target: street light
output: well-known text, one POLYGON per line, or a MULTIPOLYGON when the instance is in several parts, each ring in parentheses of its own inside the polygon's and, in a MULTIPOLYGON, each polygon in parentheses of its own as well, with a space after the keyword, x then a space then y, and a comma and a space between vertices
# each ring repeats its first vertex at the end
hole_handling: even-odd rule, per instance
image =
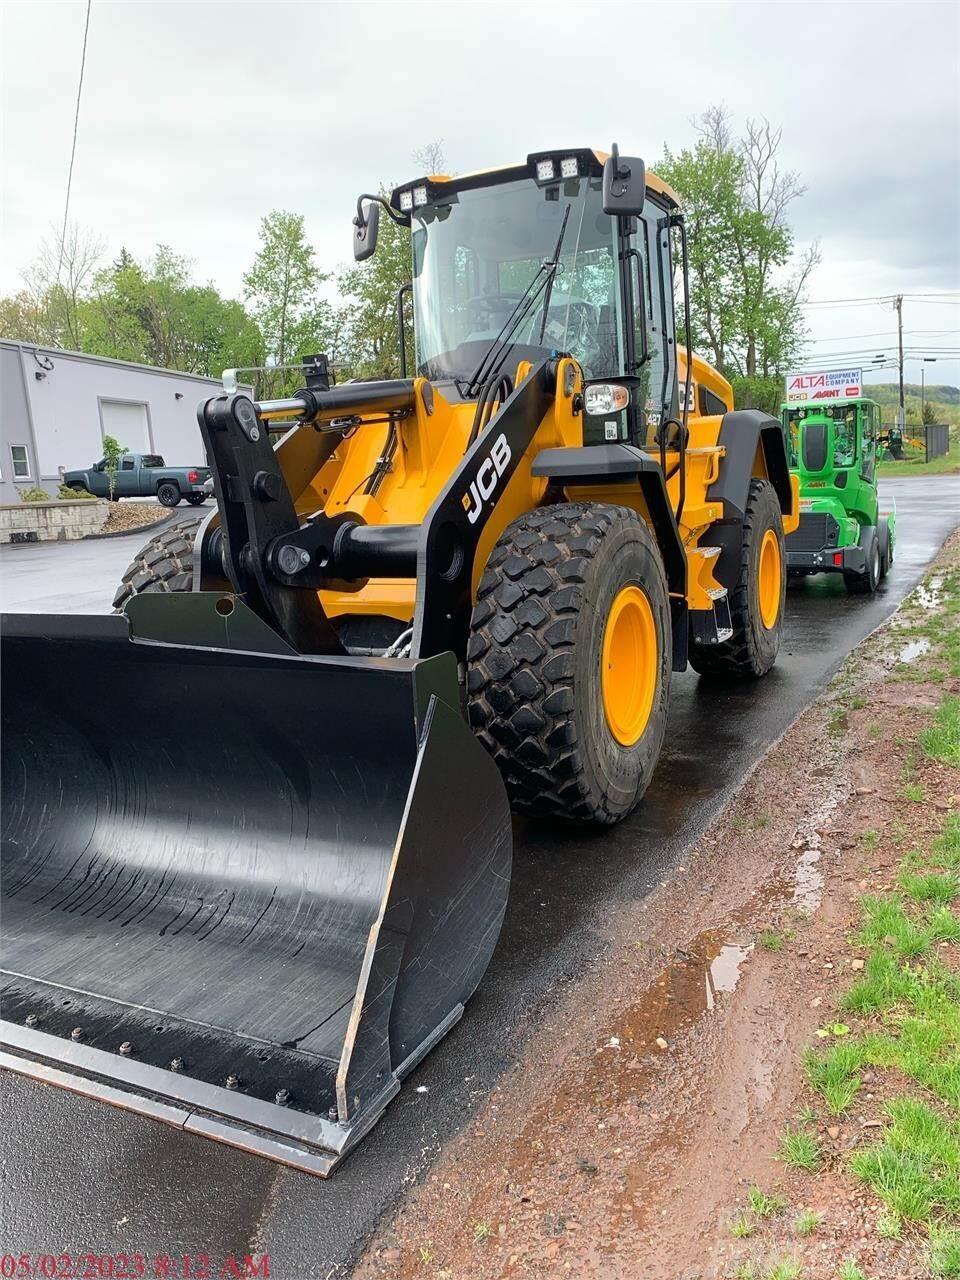
POLYGON ((925 370, 922 366, 926 363, 936 363, 936 357, 923 357, 921 361, 921 425, 923 422, 925 395, 925 370))

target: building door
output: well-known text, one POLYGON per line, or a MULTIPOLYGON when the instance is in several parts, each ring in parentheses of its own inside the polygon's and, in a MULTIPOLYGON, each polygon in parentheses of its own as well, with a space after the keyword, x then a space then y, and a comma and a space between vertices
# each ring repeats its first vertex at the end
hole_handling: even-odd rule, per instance
POLYGON ((111 435, 125 450, 135 453, 152 453, 149 432, 148 406, 144 403, 104 399, 100 399, 100 409, 102 432, 104 436, 111 435))

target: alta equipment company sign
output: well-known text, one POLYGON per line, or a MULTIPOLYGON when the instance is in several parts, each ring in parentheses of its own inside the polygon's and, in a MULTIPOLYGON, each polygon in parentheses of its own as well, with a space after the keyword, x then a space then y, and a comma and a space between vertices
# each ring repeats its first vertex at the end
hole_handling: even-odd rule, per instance
POLYGON ((802 372, 789 373, 785 380, 785 395, 788 403, 837 400, 861 397, 863 393, 862 371, 857 369, 802 372))

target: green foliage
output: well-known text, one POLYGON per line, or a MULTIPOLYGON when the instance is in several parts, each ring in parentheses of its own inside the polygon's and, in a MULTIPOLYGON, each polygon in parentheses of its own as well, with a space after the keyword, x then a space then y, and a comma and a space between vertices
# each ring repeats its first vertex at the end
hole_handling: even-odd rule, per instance
POLYGON ((818 1142, 814 1136, 802 1128, 792 1130, 788 1127, 781 1138, 778 1151, 778 1158, 790 1167, 811 1172, 816 1171, 820 1163, 820 1151, 818 1142))
POLYGON ((960 696, 946 695, 938 708, 933 724, 924 730, 920 736, 920 744, 926 757, 960 768, 960 696))
POLYGON ((751 1219, 745 1213, 740 1212, 737 1216, 730 1224, 730 1231, 734 1238, 747 1238, 751 1236, 755 1228, 751 1219))
POLYGON ((766 1273, 766 1280, 798 1280, 802 1273, 802 1263, 797 1257, 784 1257, 772 1263, 766 1273))
MULTIPOLYGON (((343 301, 341 344, 346 364, 351 376, 384 378, 397 377, 400 373, 400 356, 396 306, 398 290, 411 279, 410 232, 397 224, 381 209, 377 251, 371 259, 343 270, 336 281, 343 301)), ((414 346, 411 299, 408 295, 404 300, 405 338, 409 374, 413 372, 414 346)))
MULTIPOLYGON (((330 338, 334 327, 331 304, 321 297, 320 288, 330 277, 316 263, 313 249, 306 237, 303 215, 275 210, 261 219, 259 230, 259 247, 250 270, 244 276, 245 295, 262 336, 263 364, 276 367, 295 364, 305 355, 323 351, 332 355, 330 338)), ((303 373, 278 369, 274 372, 259 373, 257 381, 257 398, 272 398, 288 394, 303 383, 303 373)))
POLYGON ((866 1275, 852 1259, 847 1259, 839 1267, 837 1271, 837 1280, 867 1280, 866 1275))
POLYGON ((824 1214, 811 1210, 804 1210, 797 1217, 794 1222, 794 1228, 799 1235, 809 1235, 814 1233, 822 1221, 824 1214))
POLYGON ((96 496, 85 489, 75 489, 65 484, 60 483, 58 490, 58 498, 65 500, 97 500, 96 496))
POLYGON ((108 483, 109 493, 112 499, 115 491, 119 460, 127 451, 125 446, 120 444, 115 438, 109 435, 104 435, 102 444, 104 459, 103 471, 108 476, 108 483))
POLYGON ((782 1210, 786 1206, 783 1198, 777 1195, 767 1196, 758 1186, 754 1185, 749 1188, 748 1199, 751 1211, 759 1218, 765 1219, 782 1210))
POLYGON ((949 1228, 935 1227, 931 1232, 929 1245, 926 1251, 925 1262, 931 1274, 944 1280, 957 1280, 960 1276, 960 1232, 949 1228))
POLYGON ((795 174, 781 171, 776 162, 781 133, 765 122, 748 121, 745 136, 734 138, 728 113, 722 108, 711 108, 698 121, 699 138, 695 146, 673 154, 668 147, 655 169, 682 197, 687 221, 690 256, 690 315, 695 347, 710 353, 714 364, 733 381, 737 403, 777 412, 782 395, 782 372, 800 354, 805 330, 798 304, 807 277, 820 258, 816 246, 796 263, 793 236, 786 219, 789 206, 804 190, 795 174))
POLYGON ((42 488, 37 486, 32 486, 30 488, 18 491, 21 501, 27 503, 33 503, 46 502, 50 501, 50 494, 42 488))

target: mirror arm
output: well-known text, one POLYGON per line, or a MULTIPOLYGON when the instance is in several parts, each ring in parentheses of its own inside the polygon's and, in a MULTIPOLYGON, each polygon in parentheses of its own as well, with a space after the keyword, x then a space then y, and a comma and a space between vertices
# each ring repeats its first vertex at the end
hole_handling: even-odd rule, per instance
POLYGON ((368 193, 363 193, 357 197, 357 211, 353 221, 354 227, 361 228, 367 224, 364 215, 362 205, 363 201, 379 204, 396 224, 405 227, 409 226, 409 219, 395 211, 386 199, 381 196, 368 193))

